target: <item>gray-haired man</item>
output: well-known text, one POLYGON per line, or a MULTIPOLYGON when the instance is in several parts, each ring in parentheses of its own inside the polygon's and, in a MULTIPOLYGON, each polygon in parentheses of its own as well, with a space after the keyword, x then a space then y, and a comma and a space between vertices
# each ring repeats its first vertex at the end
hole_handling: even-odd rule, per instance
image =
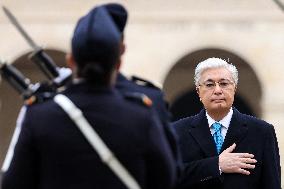
POLYGON ((184 170, 180 185, 180 188, 201 189, 218 189, 222 188, 227 189, 281 189, 281 176, 279 150, 276 135, 272 125, 262 120, 240 113, 236 108, 232 107, 237 86, 238 80, 238 72, 236 67, 219 58, 210 58, 199 63, 196 68, 195 73, 195 81, 196 89, 204 108, 199 114, 178 121, 173 124, 178 134, 183 160, 183 166, 184 170))

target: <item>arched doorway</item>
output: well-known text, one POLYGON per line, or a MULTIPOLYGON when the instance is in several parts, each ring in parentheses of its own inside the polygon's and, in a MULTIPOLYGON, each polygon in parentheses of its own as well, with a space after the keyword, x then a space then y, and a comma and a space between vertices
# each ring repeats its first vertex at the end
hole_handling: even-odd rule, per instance
MULTIPOLYGON (((23 104, 23 102, 20 96, 17 91, 12 88, 9 83, 2 79, 0 85, 0 118, 1 122, 0 133, 0 163, 2 164, 4 158, 16 123, 16 119, 20 109, 23 104)), ((13 66, 20 70, 24 75, 30 79, 32 83, 46 80, 46 78, 37 66, 32 62, 28 58, 30 53, 26 53, 18 58, 12 62, 13 66)), ((62 51, 50 49, 44 50, 55 62, 59 66, 65 66, 65 57, 66 53, 62 51)))
POLYGON ((237 55, 231 52, 221 49, 212 48, 206 49, 198 50, 187 55, 180 59, 171 69, 165 79, 164 84, 164 89, 166 97, 170 104, 170 109, 173 115, 173 120, 175 120, 198 113, 201 110, 202 106, 197 95, 195 91, 195 87, 193 79, 194 75, 194 70, 197 64, 201 61, 206 59, 210 57, 216 57, 220 58, 225 59, 234 64, 237 68, 239 72, 239 82, 237 92, 235 97, 234 106, 242 112, 251 115, 261 117, 261 109, 260 104, 262 92, 261 87, 259 80, 252 67, 243 59, 237 55))

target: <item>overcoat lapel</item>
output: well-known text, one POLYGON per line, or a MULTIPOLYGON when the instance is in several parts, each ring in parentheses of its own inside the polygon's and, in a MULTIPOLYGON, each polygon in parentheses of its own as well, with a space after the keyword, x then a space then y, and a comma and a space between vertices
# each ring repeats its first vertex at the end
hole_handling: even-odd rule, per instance
POLYGON ((202 110, 195 118, 193 121, 189 130, 189 132, 193 137, 199 145, 203 152, 209 157, 216 156, 217 154, 215 143, 210 131, 210 128, 209 128, 207 119, 205 114, 205 110, 202 110))
POLYGON ((247 125, 243 119, 242 120, 242 115, 237 109, 233 108, 233 114, 228 131, 227 132, 221 151, 223 151, 234 143, 238 144, 247 134, 248 129, 247 125))

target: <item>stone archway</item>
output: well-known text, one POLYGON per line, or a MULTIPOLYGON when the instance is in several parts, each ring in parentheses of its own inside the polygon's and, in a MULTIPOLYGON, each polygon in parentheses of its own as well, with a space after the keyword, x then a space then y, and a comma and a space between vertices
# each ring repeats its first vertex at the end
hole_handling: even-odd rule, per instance
POLYGON ((203 105, 199 101, 199 99, 195 91, 195 87, 193 79, 194 75, 194 70, 197 64, 201 61, 206 59, 210 57, 217 57, 225 59, 234 64, 237 68, 239 72, 239 82, 237 92, 235 98, 234 106, 242 112, 254 116, 261 117, 262 113, 260 105, 261 98, 262 94, 262 89, 258 77, 249 63, 237 55, 233 53, 226 50, 214 48, 204 49, 198 50, 187 55, 180 59, 171 69, 168 73, 165 79, 163 87, 166 97, 169 102, 171 111, 173 115, 173 120, 176 120, 186 116, 193 115, 199 112, 203 105))
MULTIPOLYGON (((14 129, 16 123, 16 119, 20 109, 23 104, 23 102, 20 96, 17 91, 12 88, 9 83, 8 84, 3 78, 0 83, 0 115, 1 124, 0 131, 0 163, 2 164, 14 129)), ((15 59, 12 63, 15 67, 21 71, 24 75, 30 79, 32 83, 46 80, 46 78, 38 67, 32 62, 28 58, 29 53, 27 53, 15 59)), ((45 52, 52 57, 52 58, 58 66, 65 66, 65 57, 66 53, 62 51, 50 49, 45 50, 45 52)))

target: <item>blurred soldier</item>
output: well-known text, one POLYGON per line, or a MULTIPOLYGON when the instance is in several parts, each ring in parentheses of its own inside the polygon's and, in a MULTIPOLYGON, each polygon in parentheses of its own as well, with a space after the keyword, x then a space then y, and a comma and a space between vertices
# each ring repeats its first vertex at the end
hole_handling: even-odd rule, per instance
MULTIPOLYGON (((72 40, 72 53, 67 58, 67 62, 76 74, 76 79, 63 93, 81 110, 90 124, 121 163, 130 173, 142 188, 161 189, 170 189, 175 181, 175 165, 170 148, 159 123, 152 114, 152 108, 141 100, 141 96, 131 94, 123 95, 113 87, 117 72, 117 64, 119 60, 119 45, 121 36, 104 6, 100 6, 93 9, 77 23, 72 40)), ((2 189, 20 188, 25 189, 43 188, 54 189, 60 188, 77 189, 99 188, 106 189, 110 188, 123 189, 127 188, 115 174, 100 159, 98 155, 66 113, 52 99, 43 103, 33 105, 28 108, 22 126, 22 130, 16 146, 12 161, 3 178, 2 189)))
MULTIPOLYGON (((118 74, 116 86, 119 90, 123 92, 130 91, 140 92, 147 95, 148 96, 153 100, 153 104, 155 109, 158 114, 158 115, 162 121, 168 122, 170 118, 170 115, 167 109, 167 106, 165 101, 164 100, 164 95, 162 91, 157 87, 148 81, 145 80, 137 77, 133 77, 131 78, 133 79, 129 80, 120 72, 118 74)), ((124 37, 124 31, 127 21, 128 15, 126 10, 122 5, 114 3, 110 3, 105 5, 105 7, 113 19, 118 28, 121 33, 122 37, 121 38, 121 53, 120 62, 117 67, 120 67, 122 63, 122 55, 124 54, 126 47, 125 48, 124 37)))
MULTIPOLYGON (((169 127, 168 123, 170 120, 170 114, 167 108, 167 105, 164 99, 164 95, 162 91, 157 87, 148 81, 136 77, 132 77, 132 80, 127 79, 120 71, 117 77, 116 87, 120 92, 124 93, 131 92, 135 92, 142 93, 148 96, 153 102, 153 106, 155 110, 156 114, 162 123, 168 140, 169 142, 178 167, 181 162, 181 156, 177 147, 176 136, 173 129, 169 127)), ((104 5, 107 10, 111 16, 118 28, 121 33, 121 39, 120 52, 121 54, 118 66, 119 69, 122 63, 122 56, 126 49, 124 41, 124 30, 127 22, 128 14, 126 10, 122 5, 115 3, 110 3, 104 5)))

